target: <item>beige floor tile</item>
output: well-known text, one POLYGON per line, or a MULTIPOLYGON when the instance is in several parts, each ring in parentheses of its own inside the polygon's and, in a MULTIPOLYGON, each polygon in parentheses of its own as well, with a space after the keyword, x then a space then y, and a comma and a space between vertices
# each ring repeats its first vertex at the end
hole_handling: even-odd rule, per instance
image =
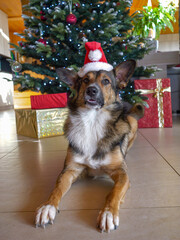
POLYGON ((180 146, 170 146, 168 147, 158 147, 157 150, 166 160, 178 173, 180 176, 180 146))
POLYGON ((56 136, 56 137, 40 139, 29 139, 29 141, 24 141, 23 143, 23 147, 21 148, 17 148, 13 151, 15 152, 28 153, 36 152, 51 151, 55 151, 66 150, 68 146, 68 144, 64 136, 56 136))
POLYGON ((13 151, 19 147, 19 144, 15 143, 10 143, 4 144, 6 143, 2 144, 1 144, 0 148, 0 152, 1 154, 8 153, 12 151, 13 151))
POLYGON ((15 153, 11 153, 3 158, 0 159, 0 189, 1 193, 0 210, 12 211, 33 210, 39 205, 39 201, 41 201, 47 197, 49 192, 51 191, 55 183, 57 177, 62 170, 64 164, 64 160, 66 155, 66 151, 43 152, 39 151, 38 154, 36 152, 27 154, 20 152, 15 153))
POLYGON ((4 157, 5 156, 7 156, 5 155, 9 153, 0 153, 0 159, 4 157))
POLYGON ((65 240, 69 239, 106 240, 113 240, 117 239, 130 240, 146 240, 144 239, 153 240, 179 240, 180 232, 179 224, 180 224, 180 208, 155 208, 153 209, 150 208, 146 209, 122 209, 120 215, 120 225, 118 229, 109 233, 101 233, 96 230, 96 218, 99 212, 94 210, 89 211, 85 210, 69 211, 62 211, 57 216, 54 225, 47 226, 46 229, 38 228, 36 229, 33 224, 34 220, 34 213, 0 213, 0 229, 1 239, 15 240, 13 239, 24 240, 37 239, 41 240, 58 239, 65 240))
POLYGON ((127 156, 127 165, 131 183, 131 187, 128 192, 125 203, 123 206, 128 207, 145 207, 150 206, 148 207, 169 206, 180 206, 180 201, 177 199, 180 194, 180 183, 178 174, 175 172, 153 148, 149 147, 150 148, 143 148, 143 151, 139 151, 139 149, 131 149, 127 156))
MULTIPOLYGON (((28 153, 27 155, 23 152, 12 153, 1 159, 0 173, 0 187, 1 195, 0 210, 13 211, 34 211, 38 205, 47 200, 48 197, 54 186, 56 179, 63 167, 66 151, 42 152, 40 150, 39 154, 35 153, 28 153), (12 196, 14 199, 12 202, 12 196)), ((152 147, 143 148, 143 152, 138 148, 131 149, 127 157, 128 170, 131 182, 131 187, 128 191, 125 202, 121 208, 156 207, 180 206, 180 184, 179 177, 152 147), (144 158, 144 156, 148 156, 148 158, 144 158)), ((61 201, 60 208, 64 210, 85 209, 98 209, 102 208, 106 197, 114 184, 108 179, 101 178, 99 179, 88 179, 80 180, 76 183, 75 183, 67 194, 61 201)))
POLYGON ((164 147, 169 148, 167 147, 175 146, 179 147, 180 131, 180 126, 179 128, 180 123, 180 119, 178 118, 176 118, 176 120, 172 128, 164 128, 166 129, 160 128, 153 128, 149 129, 143 128, 145 129, 139 129, 139 133, 143 136, 155 147, 164 147))
POLYGON ((139 135, 142 135, 157 151, 180 175, 180 157, 179 159, 180 153, 180 118, 174 115, 173 120, 173 128, 161 129, 139 129, 139 135))
POLYGON ((112 240, 116 239, 129 240, 179 240, 180 232, 180 184, 178 172, 180 172, 179 150, 180 134, 180 118, 176 117, 172 129, 140 129, 135 144, 128 154, 127 159, 128 170, 131 182, 131 187, 128 191, 125 199, 125 203, 121 206, 120 217, 121 224, 119 229, 109 234, 100 234, 95 228, 98 211, 103 205, 106 197, 114 184, 108 179, 84 179, 75 183, 67 194, 62 200, 60 206, 61 212, 57 217, 54 226, 48 226, 46 230, 40 229, 35 229, 33 225, 36 207, 47 199, 54 186, 57 177, 63 167, 64 161, 66 154, 67 142, 63 136, 43 139, 39 140, 16 135, 16 131, 14 111, 0 111, 0 212, 0 239, 12 239, 25 240, 38 239, 42 240, 51 239, 91 239, 105 239, 112 240))
POLYGON ((137 139, 136 137, 135 141, 133 145, 133 148, 138 148, 149 147, 150 145, 148 141, 143 137, 141 133, 138 132, 137 135, 137 139))

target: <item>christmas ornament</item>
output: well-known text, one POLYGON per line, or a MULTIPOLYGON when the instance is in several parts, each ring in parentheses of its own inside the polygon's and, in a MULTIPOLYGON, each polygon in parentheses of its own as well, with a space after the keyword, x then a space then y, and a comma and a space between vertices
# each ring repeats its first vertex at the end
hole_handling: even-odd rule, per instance
POLYGON ((41 17, 40 17, 42 21, 46 21, 48 19, 46 17, 42 15, 41 17))
POLYGON ((20 72, 22 69, 22 65, 17 61, 16 61, 12 64, 11 68, 13 72, 20 72))
POLYGON ((41 38, 37 41, 41 43, 43 43, 46 47, 46 40, 45 40, 41 38))
POLYGON ((42 21, 46 21, 48 19, 44 16, 42 15, 45 15, 45 12, 41 10, 40 12, 41 16, 40 18, 42 21))
POLYGON ((68 16, 67 14, 66 21, 69 25, 70 24, 76 24, 77 20, 76 16, 72 13, 72 0, 70 0, 68 1, 70 13, 68 16))
POLYGON ((76 16, 74 14, 70 13, 68 16, 67 14, 66 21, 68 24, 76 24, 77 20, 76 16))
POLYGON ((21 40, 19 43, 19 46, 23 47, 23 42, 21 40))

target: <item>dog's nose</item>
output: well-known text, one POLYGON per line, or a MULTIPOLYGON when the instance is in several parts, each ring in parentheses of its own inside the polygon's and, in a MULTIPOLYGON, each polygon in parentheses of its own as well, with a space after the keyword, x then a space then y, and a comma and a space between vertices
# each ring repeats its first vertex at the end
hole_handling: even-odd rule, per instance
POLYGON ((87 95, 90 95, 88 96, 93 97, 97 95, 98 91, 98 89, 96 87, 92 86, 90 87, 88 87, 86 91, 87 95))

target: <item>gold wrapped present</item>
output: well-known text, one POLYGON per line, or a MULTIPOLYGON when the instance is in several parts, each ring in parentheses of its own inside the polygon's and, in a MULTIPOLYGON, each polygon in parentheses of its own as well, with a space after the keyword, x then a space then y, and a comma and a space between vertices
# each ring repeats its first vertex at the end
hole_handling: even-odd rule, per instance
POLYGON ((17 109, 15 110, 16 120, 17 134, 34 138, 42 138, 55 136, 62 135, 64 134, 63 129, 65 121, 68 115, 68 109, 66 108, 55 108, 53 109, 34 110, 28 109, 17 109))
POLYGON ((30 96, 33 96, 42 95, 41 92, 34 92, 29 90, 29 91, 20 92, 16 90, 15 92, 14 90, 14 109, 31 109, 31 103, 30 96))

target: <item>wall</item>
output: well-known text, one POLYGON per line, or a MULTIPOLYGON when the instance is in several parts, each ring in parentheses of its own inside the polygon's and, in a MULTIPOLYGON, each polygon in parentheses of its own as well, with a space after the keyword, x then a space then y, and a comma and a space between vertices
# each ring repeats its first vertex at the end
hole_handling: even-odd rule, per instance
POLYGON ((173 51, 179 51, 179 34, 162 34, 161 36, 160 34, 159 42, 159 46, 158 51, 166 52, 173 51))
MULTIPOLYGON (((1 72, 0 73, 0 110, 7 108, 12 108, 13 106, 13 83, 8 81, 3 78, 6 78, 11 79, 12 77, 12 75, 7 73, 1 72)), ((9 56, 10 56, 9 46, 8 41, 9 43, 9 37, 8 20, 7 15, 0 10, 0 55, 9 56)))
POLYGON ((0 54, 7 56, 10 56, 9 47, 9 33, 8 22, 8 18, 6 14, 0 10, 0 54))
POLYGON ((13 106, 13 92, 14 88, 13 86, 13 82, 5 80, 4 78, 11 79, 12 79, 12 75, 7 73, 4 73, 0 72, 0 110, 10 108, 14 107, 13 106))

